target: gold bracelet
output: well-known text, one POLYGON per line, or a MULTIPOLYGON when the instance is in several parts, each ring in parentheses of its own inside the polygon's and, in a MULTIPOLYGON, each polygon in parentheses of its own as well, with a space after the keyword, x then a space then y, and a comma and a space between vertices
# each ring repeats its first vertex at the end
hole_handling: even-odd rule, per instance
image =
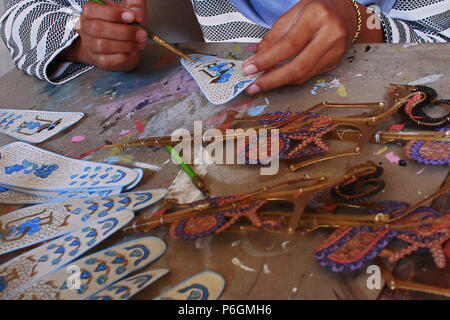
POLYGON ((350 0, 354 6, 356 10, 357 16, 357 26, 355 35, 354 35, 352 43, 355 43, 360 34, 362 25, 362 17, 360 8, 356 0, 350 0))

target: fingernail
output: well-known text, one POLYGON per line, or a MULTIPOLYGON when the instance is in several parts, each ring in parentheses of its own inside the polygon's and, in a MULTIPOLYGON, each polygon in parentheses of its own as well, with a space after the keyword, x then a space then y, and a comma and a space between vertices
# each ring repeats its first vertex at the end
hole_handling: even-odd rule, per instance
POLYGON ((254 58, 255 55, 252 55, 252 56, 248 58, 243 61, 243 65, 248 64, 249 61, 254 58))
POLYGON ((141 10, 142 12, 141 8, 137 7, 133 7, 129 9, 133 11, 138 15, 141 14, 141 10))
POLYGON ((244 65, 243 70, 245 75, 250 75, 258 72, 258 71, 257 67, 253 64, 250 64, 245 66, 244 65))
POLYGON ((128 12, 123 12, 121 16, 124 21, 127 22, 132 22, 134 19, 134 15, 135 17, 134 13, 130 12, 126 11, 128 12))
POLYGON ((141 42, 142 42, 146 41, 148 36, 147 37, 147 32, 143 30, 138 30, 140 31, 137 31, 136 35, 136 39, 141 42))
POLYGON ((249 86, 246 90, 248 94, 255 94, 261 91, 260 90, 260 89, 258 85, 254 84, 253 84, 249 86))
POLYGON ((81 28, 81 19, 78 19, 78 20, 75 25, 75 30, 80 30, 81 28))
POLYGON ((138 45, 138 49, 141 50, 142 50, 147 46, 147 42, 142 42, 144 43, 139 43, 138 45))

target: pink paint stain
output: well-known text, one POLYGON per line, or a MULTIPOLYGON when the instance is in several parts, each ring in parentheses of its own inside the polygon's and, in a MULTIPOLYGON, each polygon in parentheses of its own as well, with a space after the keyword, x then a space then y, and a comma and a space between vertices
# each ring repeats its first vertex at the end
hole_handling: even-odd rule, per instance
POLYGON ((246 50, 252 51, 256 51, 256 50, 258 46, 258 45, 256 42, 255 44, 251 44, 246 47, 246 50))
POLYGON ((122 110, 116 114, 118 116, 127 114, 133 110, 139 110, 154 104, 167 102, 199 90, 198 85, 185 69, 180 69, 179 71, 165 79, 159 81, 151 84, 145 87, 146 93, 129 98, 101 105, 96 107, 96 111, 105 118, 106 118, 116 112, 116 110, 122 106, 122 110))
POLYGON ((76 136, 72 137, 71 141, 74 142, 80 142, 85 140, 86 138, 83 136, 76 136))
POLYGON ((420 170, 415 173, 418 174, 418 175, 422 173, 423 173, 423 172, 426 168, 425 167, 420 170))
POLYGON ((386 154, 385 157, 391 164, 398 164, 400 160, 400 158, 392 152, 390 152, 386 154))
POLYGON ((122 130, 119 135, 120 136, 124 136, 128 135, 131 131, 129 130, 122 130))
POLYGON ((135 124, 136 128, 139 133, 143 133, 145 131, 145 127, 143 123, 141 121, 136 115, 135 117, 135 124))

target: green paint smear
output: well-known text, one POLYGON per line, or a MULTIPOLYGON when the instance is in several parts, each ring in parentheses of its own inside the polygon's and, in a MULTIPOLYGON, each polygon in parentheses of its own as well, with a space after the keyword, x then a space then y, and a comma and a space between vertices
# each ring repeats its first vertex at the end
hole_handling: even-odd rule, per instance
POLYGON ((243 51, 242 45, 238 43, 235 43, 233 49, 237 54, 241 54, 243 51))
POLYGON ((346 89, 345 85, 342 85, 336 89, 336 92, 342 97, 346 97, 347 95, 346 89))

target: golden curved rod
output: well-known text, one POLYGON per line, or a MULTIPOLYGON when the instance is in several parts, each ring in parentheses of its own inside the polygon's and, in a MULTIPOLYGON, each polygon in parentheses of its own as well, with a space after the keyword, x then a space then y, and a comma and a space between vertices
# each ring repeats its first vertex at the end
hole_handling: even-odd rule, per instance
POLYGON ((445 288, 427 285, 415 282, 402 280, 395 278, 389 270, 384 263, 381 258, 377 257, 375 261, 380 268, 383 277, 385 281, 387 286, 392 290, 399 289, 410 290, 428 293, 446 296, 446 297, 450 297, 450 288, 445 288))

